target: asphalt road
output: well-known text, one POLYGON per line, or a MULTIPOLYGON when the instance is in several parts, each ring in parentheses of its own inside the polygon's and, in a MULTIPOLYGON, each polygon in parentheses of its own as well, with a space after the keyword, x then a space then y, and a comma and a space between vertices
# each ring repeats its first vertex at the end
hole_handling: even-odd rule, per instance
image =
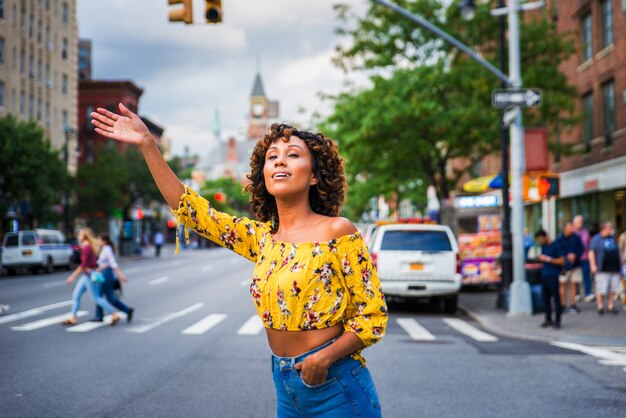
MULTIPOLYGON (((57 324, 70 309, 71 287, 64 284, 67 271, 46 275, 24 275, 0 278, 0 304, 8 303, 12 309, 0 316, 0 417, 275 417, 275 398, 269 364, 270 352, 248 293, 247 284, 253 264, 222 249, 187 250, 174 257, 167 247, 162 257, 123 261, 121 266, 131 280, 124 288, 124 300, 136 309, 132 324, 124 321, 113 327, 87 322, 93 314, 93 303, 87 295, 83 299, 81 325, 71 329, 57 324)), ((626 410, 625 375, 623 368, 600 363, 597 358, 547 344, 478 333, 478 326, 466 318, 441 314, 428 305, 390 303, 390 321, 384 340, 364 352, 377 385, 385 417, 560 417, 623 416, 626 410)))

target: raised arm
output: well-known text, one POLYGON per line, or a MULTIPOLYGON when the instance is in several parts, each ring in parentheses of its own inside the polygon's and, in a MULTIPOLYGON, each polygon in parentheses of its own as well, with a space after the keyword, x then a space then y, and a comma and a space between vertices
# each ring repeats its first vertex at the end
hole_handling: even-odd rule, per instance
POLYGON ((151 134, 146 126, 138 116, 126 108, 123 104, 119 103, 120 115, 103 108, 97 108, 96 112, 91 112, 92 122, 99 134, 118 141, 136 145, 141 151, 158 188, 171 209, 177 210, 181 195, 184 193, 184 186, 168 165, 159 150, 151 134))

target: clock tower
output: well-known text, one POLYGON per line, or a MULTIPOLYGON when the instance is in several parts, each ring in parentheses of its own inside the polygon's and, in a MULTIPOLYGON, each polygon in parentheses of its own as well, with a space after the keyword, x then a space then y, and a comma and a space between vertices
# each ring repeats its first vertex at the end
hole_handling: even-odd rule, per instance
POLYGON ((278 114, 278 102, 268 100, 265 94, 259 69, 257 70, 250 98, 249 120, 248 135, 248 139, 255 141, 262 137, 265 131, 273 119, 277 118, 278 114))

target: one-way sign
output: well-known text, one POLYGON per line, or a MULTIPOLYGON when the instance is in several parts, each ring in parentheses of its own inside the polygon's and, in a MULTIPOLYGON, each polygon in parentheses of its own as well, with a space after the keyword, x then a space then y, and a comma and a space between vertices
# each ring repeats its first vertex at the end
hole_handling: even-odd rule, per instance
POLYGON ((499 89, 492 91, 492 106, 495 108, 508 108, 513 106, 528 107, 533 107, 541 105, 542 99, 542 94, 540 89, 499 89))

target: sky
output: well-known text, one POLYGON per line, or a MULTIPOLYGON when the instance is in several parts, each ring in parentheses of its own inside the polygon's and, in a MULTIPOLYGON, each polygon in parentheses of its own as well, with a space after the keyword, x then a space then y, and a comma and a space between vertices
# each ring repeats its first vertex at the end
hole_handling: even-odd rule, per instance
MULTIPOLYGON (((347 42, 333 33, 339 24, 333 6, 339 0, 223 0, 223 24, 204 24, 204 0, 193 0, 195 26, 168 22, 168 0, 109 0, 105 1, 78 0, 79 37, 92 40, 92 78, 108 80, 130 79, 144 90, 139 103, 139 112, 165 128, 165 134, 171 138, 173 155, 183 155, 186 146, 191 154, 200 154, 211 146, 215 108, 219 109, 223 137, 243 132, 247 126, 248 105, 256 70, 260 68, 265 91, 269 99, 280 101, 280 116, 282 120, 306 125, 315 110, 327 115, 332 108, 330 103, 319 98, 319 92, 333 94, 344 90, 348 80, 358 85, 364 84, 366 79, 362 73, 346 74, 331 63, 336 45, 347 42)), ((366 12, 369 3, 365 0, 344 0, 359 16, 366 12)))

